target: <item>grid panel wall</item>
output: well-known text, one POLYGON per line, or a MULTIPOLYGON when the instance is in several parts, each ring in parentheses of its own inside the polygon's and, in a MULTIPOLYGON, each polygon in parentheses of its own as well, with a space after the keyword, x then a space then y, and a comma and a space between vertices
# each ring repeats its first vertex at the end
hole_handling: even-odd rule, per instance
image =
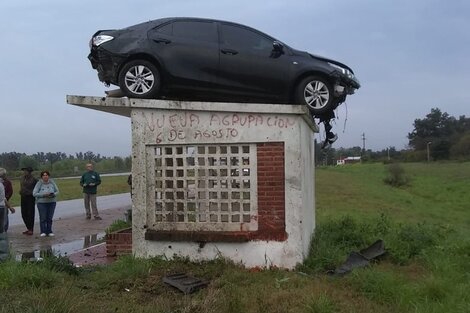
POLYGON ((258 227, 258 208, 256 162, 256 144, 239 144, 235 145, 194 145, 162 146, 154 147, 155 191, 155 228, 162 230, 177 230, 240 231, 256 231, 258 227))

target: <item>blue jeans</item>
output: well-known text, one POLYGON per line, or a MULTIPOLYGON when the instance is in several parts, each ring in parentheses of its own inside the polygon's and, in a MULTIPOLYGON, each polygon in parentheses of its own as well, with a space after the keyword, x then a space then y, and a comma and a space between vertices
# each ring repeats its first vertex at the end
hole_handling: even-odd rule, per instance
POLYGON ((37 203, 38 211, 39 211, 40 225, 40 234, 44 233, 47 235, 51 233, 52 233, 52 221, 56 205, 56 202, 51 202, 49 203, 37 203))

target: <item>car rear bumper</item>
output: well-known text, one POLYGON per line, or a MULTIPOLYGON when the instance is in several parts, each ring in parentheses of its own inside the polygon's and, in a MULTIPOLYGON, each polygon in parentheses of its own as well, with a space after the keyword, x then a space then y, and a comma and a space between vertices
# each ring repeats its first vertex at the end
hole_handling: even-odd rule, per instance
POLYGON ((103 49, 97 48, 93 48, 88 56, 88 58, 92 66, 92 68, 97 70, 99 80, 107 84, 111 84, 118 85, 119 68, 122 63, 125 59, 125 57, 114 55, 103 49))

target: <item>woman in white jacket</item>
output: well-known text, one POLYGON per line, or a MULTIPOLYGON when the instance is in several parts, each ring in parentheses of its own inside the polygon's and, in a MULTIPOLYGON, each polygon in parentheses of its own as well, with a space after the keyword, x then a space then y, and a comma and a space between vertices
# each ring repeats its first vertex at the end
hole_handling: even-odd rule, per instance
POLYGON ((40 180, 36 184, 33 190, 33 195, 36 199, 40 220, 40 227, 41 237, 50 236, 54 236, 52 229, 52 221, 56 205, 56 197, 59 192, 58 188, 54 181, 50 177, 50 173, 47 171, 42 171, 40 175, 40 180))

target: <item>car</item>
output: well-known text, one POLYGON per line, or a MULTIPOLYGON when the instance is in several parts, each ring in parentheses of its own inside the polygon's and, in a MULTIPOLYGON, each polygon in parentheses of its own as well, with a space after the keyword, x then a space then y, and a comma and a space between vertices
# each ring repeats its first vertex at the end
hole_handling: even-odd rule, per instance
POLYGON ((236 23, 211 19, 176 17, 158 19, 117 30, 99 30, 91 38, 89 59, 93 68, 97 70, 99 79, 108 86, 112 84, 118 86, 125 95, 131 98, 161 98, 234 101, 272 103, 303 104, 308 106, 314 115, 319 116, 333 110, 361 85, 351 68, 344 64, 334 60, 297 50, 270 36, 253 28, 236 23))

